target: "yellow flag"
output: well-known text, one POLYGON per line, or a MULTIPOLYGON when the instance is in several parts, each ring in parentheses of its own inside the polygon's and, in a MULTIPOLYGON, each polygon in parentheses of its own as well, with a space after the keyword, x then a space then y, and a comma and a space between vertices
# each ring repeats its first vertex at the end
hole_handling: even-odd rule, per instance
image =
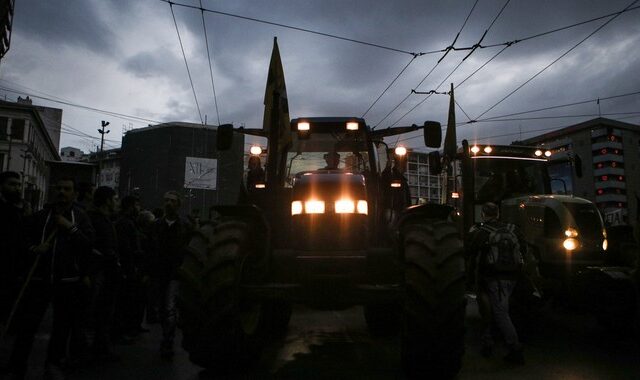
POLYGON ((263 129, 267 132, 277 129, 277 134, 267 133, 267 136, 278 136, 278 151, 282 151, 291 141, 291 134, 287 95, 283 69, 276 37, 274 37, 274 44, 269 69, 264 102, 265 106, 263 120, 263 129), (275 123, 279 125, 271 125, 275 123))
POLYGON ((454 91, 453 84, 451 84, 450 98, 449 113, 448 117, 447 128, 444 145, 444 154, 451 158, 455 157, 457 149, 456 125, 455 110, 455 106, 454 91))

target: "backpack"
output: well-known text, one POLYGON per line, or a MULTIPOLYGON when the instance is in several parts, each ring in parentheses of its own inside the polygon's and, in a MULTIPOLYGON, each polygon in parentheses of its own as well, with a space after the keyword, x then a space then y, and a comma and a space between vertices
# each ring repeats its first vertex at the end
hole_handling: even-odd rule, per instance
POLYGON ((482 265, 487 272, 494 273, 515 274, 520 272, 523 266, 523 258, 520 249, 518 238, 514 232, 516 226, 512 224, 506 224, 495 226, 485 224, 480 227, 489 233, 487 244, 487 248, 482 256, 482 265))

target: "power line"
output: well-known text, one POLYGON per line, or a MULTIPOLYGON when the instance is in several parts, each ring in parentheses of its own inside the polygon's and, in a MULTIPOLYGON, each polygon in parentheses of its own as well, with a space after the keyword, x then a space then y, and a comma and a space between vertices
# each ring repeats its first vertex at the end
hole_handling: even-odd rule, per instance
POLYGON ((488 48, 506 45, 509 45, 521 42, 540 37, 554 33, 572 28, 593 22, 609 17, 613 16, 617 16, 623 13, 629 12, 640 8, 639 6, 625 8, 624 10, 597 17, 587 20, 569 25, 551 30, 533 35, 519 39, 512 40, 507 42, 499 43, 488 45, 480 46, 480 48, 488 48))
POLYGON ((168 0, 158 0, 169 4, 193 9, 197 9, 203 12, 207 12, 255 22, 284 28, 331 38, 368 46, 404 54, 415 56, 419 56, 441 52, 443 50, 436 50, 418 53, 382 45, 354 39, 337 35, 289 25, 284 24, 251 17, 214 10, 176 2, 168 0))
POLYGON ((103 114, 116 117, 127 120, 137 122, 141 121, 153 123, 162 123, 161 121, 129 115, 124 114, 115 112, 82 105, 75 103, 67 101, 59 100, 49 97, 41 96, 33 94, 28 93, 14 89, 2 86, 0 86, 0 90, 12 93, 18 94, 27 95, 33 98, 44 100, 56 103, 84 109, 91 111, 97 112, 103 114))
MULTIPOLYGON (((210 75, 213 93, 214 100, 217 119, 218 125, 220 125, 220 120, 218 108, 217 98, 215 89, 214 78, 213 76, 211 58, 209 46, 206 25, 204 15, 204 10, 201 10, 201 12, 204 34, 206 47, 207 49, 207 54, 209 66, 210 75)), ((202 9, 202 0, 200 0, 200 6, 202 9)))
MULTIPOLYGON (((593 102, 607 100, 635 95, 639 95, 640 91, 630 93, 622 94, 599 98, 592 99, 570 103, 559 105, 541 108, 532 110, 513 113, 497 116, 486 118, 478 121, 487 121, 507 117, 522 115, 524 114, 537 112, 555 109, 585 104, 593 102)), ((476 121, 471 120, 472 123, 476 121)), ((468 124, 466 123, 459 123, 462 124, 468 124)))
MULTIPOLYGON (((479 0, 476 0, 473 6, 467 15, 460 29, 456 35, 451 45, 445 49, 444 48, 444 53, 431 69, 413 89, 418 89, 422 83, 426 80, 442 61, 453 48, 453 44, 454 45, 476 6, 479 0)), ((373 130, 377 127, 402 105, 412 94, 412 92, 408 92, 410 93, 402 99, 399 103, 380 120, 374 125, 373 130)))
POLYGON ((177 24, 173 7, 173 3, 169 2, 169 4, 173 20, 181 49, 185 64, 189 79, 192 89, 196 105, 200 119, 202 124, 204 124, 204 120, 203 120, 196 94, 195 88, 192 79, 187 60, 183 45, 177 24))
MULTIPOLYGON (((476 120, 484 115, 500 104, 505 100, 545 71, 551 66, 576 48, 589 38, 599 31, 620 15, 623 13, 618 13, 608 20, 603 24, 597 28, 583 39, 572 47, 530 78, 508 94, 488 109, 475 118, 476 120)), ((639 0, 635 0, 630 4, 625 9, 629 8, 639 0)))
POLYGON ((415 60, 416 56, 415 56, 411 58, 411 59, 396 76, 382 92, 368 108, 363 114, 360 118, 364 118, 365 116, 373 107, 380 99, 389 89, 398 79, 405 71, 409 66, 415 60))
POLYGON ((518 121, 536 120, 555 119, 571 118, 586 117, 611 116, 622 115, 636 115, 636 114, 640 115, 640 111, 635 112, 627 112, 605 113, 585 114, 569 115, 547 116, 530 117, 518 118, 506 118, 486 119, 475 121, 478 122, 495 122, 518 121))

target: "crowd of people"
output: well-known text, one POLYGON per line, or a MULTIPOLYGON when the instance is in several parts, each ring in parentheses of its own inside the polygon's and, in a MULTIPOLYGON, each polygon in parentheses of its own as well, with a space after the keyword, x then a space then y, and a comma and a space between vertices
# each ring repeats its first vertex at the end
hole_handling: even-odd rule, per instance
POLYGON ((44 371, 46 379, 63 379, 69 368, 119 360, 112 347, 116 343, 133 343, 139 335, 148 331, 142 322, 162 324, 163 337, 159 353, 162 359, 170 360, 174 353, 174 340, 177 322, 178 269, 182 261, 183 248, 187 243, 193 223, 179 215, 181 198, 178 192, 170 191, 164 195, 164 208, 151 211, 141 210, 141 200, 132 194, 119 199, 112 188, 103 186, 97 188, 87 183, 78 183, 72 178, 63 178, 52 184, 52 197, 42 210, 33 212, 21 198, 21 177, 17 172, 0 172, 0 261, 0 305, 1 343, 14 339, 8 360, 0 378, 23 379, 36 334, 47 310, 52 307, 53 318, 44 371))

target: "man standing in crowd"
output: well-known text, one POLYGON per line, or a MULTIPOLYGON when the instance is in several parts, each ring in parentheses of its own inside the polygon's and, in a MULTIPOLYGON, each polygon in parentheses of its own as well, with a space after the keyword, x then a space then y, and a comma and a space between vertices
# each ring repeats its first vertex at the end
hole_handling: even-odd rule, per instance
POLYGON ((483 222, 471 228, 466 246, 468 250, 467 254, 470 260, 469 273, 475 276, 478 305, 485 325, 485 330, 482 337, 482 356, 488 357, 492 356, 493 346, 492 326, 496 326, 503 336, 509 350, 504 360, 512 364, 520 365, 524 364, 523 350, 516 331, 509 314, 509 299, 514 289, 521 272, 526 251, 526 243, 515 225, 509 224, 499 221, 499 207, 493 203, 488 202, 483 205, 481 214, 483 222))
POLYGON ((25 280, 30 282, 20 304, 20 318, 16 320, 17 334, 9 363, 10 378, 19 379, 24 378, 35 335, 49 304, 53 299, 53 325, 49 343, 45 375, 53 378, 62 377, 61 365, 66 356, 69 337, 73 326, 77 324, 80 316, 80 290, 84 263, 90 252, 94 236, 94 231, 87 214, 74 204, 75 192, 75 183, 73 179, 65 178, 59 180, 53 188, 55 194, 50 206, 33 215, 30 225, 27 229, 28 234, 30 266, 35 266, 34 276, 25 280))
POLYGON ((177 270, 183 260, 183 250, 188 242, 190 227, 185 219, 181 218, 178 214, 181 203, 180 195, 174 191, 170 191, 164 194, 164 216, 157 221, 155 235, 157 258, 155 273, 155 280, 159 289, 160 315, 163 333, 163 338, 161 346, 161 357, 168 360, 174 356, 173 344, 177 322, 177 303, 178 287, 177 270))
POLYGON ((115 227, 111 219, 116 210, 116 193, 111 187, 101 186, 96 189, 93 195, 93 206, 88 212, 92 224, 95 230, 95 241, 88 270, 88 275, 84 280, 85 284, 89 286, 89 295, 85 317, 87 339, 95 331, 93 342, 86 342, 92 345, 93 354, 100 360, 111 360, 116 359, 115 355, 111 352, 110 337, 114 314, 116 298, 121 281, 122 272, 121 272, 118 254, 118 244, 115 227))
POLYGON ((24 205, 21 198, 21 182, 20 175, 15 172, 8 171, 0 173, 0 289, 0 326, 6 322, 13 304, 17 289, 19 286, 17 280, 21 269, 19 259, 23 257, 27 250, 24 231, 24 220, 25 214, 24 205))
POLYGON ((140 232, 136 224, 136 219, 140 211, 140 200, 135 196, 129 195, 121 199, 120 209, 120 215, 115 224, 118 238, 118 249, 125 282, 121 288, 117 309, 118 330, 121 335, 134 337, 142 332, 148 332, 141 325, 144 313, 146 301, 146 294, 145 285, 148 280, 148 276, 144 269, 145 256, 141 246, 140 232))

